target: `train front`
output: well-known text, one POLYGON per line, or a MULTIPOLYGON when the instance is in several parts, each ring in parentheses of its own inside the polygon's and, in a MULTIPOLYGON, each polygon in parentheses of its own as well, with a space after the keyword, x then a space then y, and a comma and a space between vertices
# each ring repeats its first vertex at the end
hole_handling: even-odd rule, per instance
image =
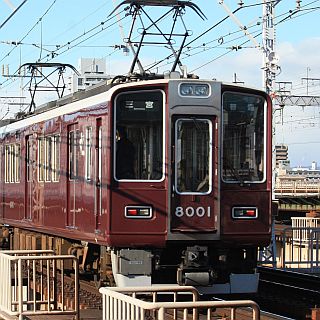
POLYGON ((110 216, 108 240, 110 245, 113 273, 116 284, 120 286, 163 284, 195 285, 204 293, 229 293, 252 292, 257 291, 258 279, 256 264, 258 247, 269 245, 271 230, 271 103, 267 95, 260 91, 213 81, 171 79, 120 87, 113 98, 112 137, 113 160, 111 180, 110 216))

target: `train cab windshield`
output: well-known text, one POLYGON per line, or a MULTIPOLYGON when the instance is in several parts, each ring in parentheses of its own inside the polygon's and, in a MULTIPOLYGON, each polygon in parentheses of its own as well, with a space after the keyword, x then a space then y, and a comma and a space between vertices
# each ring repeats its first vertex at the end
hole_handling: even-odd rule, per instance
POLYGON ((265 128, 266 116, 265 107, 266 103, 264 98, 260 96, 231 92, 225 92, 223 95, 223 168, 222 177, 224 182, 231 183, 262 183, 265 179, 265 173, 266 135, 265 128))
POLYGON ((163 117, 164 109, 163 105, 164 101, 163 92, 159 90, 155 91, 149 91, 129 92, 120 94, 116 97, 115 132, 114 147, 116 151, 114 159, 114 175, 116 180, 147 181, 161 181, 164 177, 164 124, 163 117))

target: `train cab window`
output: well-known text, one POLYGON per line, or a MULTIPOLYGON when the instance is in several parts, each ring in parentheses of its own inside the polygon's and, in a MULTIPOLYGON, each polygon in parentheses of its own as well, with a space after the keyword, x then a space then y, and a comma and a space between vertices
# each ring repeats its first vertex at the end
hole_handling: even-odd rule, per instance
POLYGON ((114 147, 115 151, 114 158, 114 175, 116 180, 153 181, 158 181, 164 179, 164 123, 163 125, 164 110, 163 106, 164 102, 164 93, 159 90, 155 91, 145 91, 122 93, 117 96, 115 101, 116 111, 115 118, 114 147))
POLYGON ((249 94, 230 92, 223 93, 223 177, 223 181, 230 183, 257 183, 265 181, 265 156, 266 140, 265 123, 266 125, 265 99, 261 96, 249 94))
POLYGON ((175 126, 175 135, 176 139, 175 144, 175 184, 177 193, 207 194, 211 192, 211 174, 212 170, 211 166, 212 160, 212 126, 211 121, 204 119, 177 119, 175 126))

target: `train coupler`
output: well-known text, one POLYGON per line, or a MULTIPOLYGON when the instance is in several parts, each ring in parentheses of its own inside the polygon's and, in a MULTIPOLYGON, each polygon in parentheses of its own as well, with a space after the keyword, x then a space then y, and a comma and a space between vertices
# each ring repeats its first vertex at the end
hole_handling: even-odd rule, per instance
POLYGON ((214 281, 216 277, 214 272, 211 269, 209 265, 208 248, 204 246, 194 246, 192 247, 188 247, 183 253, 182 258, 182 262, 180 266, 177 271, 177 281, 179 285, 185 285, 206 286, 211 285, 214 281))

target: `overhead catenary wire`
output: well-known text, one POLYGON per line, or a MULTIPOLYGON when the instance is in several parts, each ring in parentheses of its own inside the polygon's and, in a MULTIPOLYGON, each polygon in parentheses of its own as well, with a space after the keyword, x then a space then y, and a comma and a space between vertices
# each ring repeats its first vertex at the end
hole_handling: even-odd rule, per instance
MULTIPOLYGON (((78 45, 92 38, 98 34, 115 25, 118 22, 114 22, 109 25, 105 27, 103 27, 105 23, 109 22, 110 20, 114 19, 115 15, 114 15, 103 21, 101 22, 87 31, 68 42, 60 46, 55 50, 52 51, 48 50, 45 51, 49 51, 49 53, 40 59, 38 59, 38 63, 39 62, 46 60, 46 63, 59 55, 60 55, 66 52, 75 47, 78 47, 78 45), (87 37, 87 38, 80 40, 83 37, 97 29, 97 28, 101 28, 101 29, 87 37), (70 44, 78 40, 80 41, 75 44, 73 45, 70 44), (58 52, 64 48, 66 48, 63 52, 58 52)), ((11 80, 12 80, 12 82, 16 81, 16 79, 7 79, 6 81, 2 83, 2 87, 11 80)), ((13 75, 17 74, 19 69, 17 69, 13 74, 13 75)), ((16 45, 20 45, 20 41, 16 43, 18 44, 16 45)), ((121 18, 125 20, 126 17, 121 18)), ((36 46, 35 44, 32 45, 36 46)))
MULTIPOLYGON (((51 4, 44 13, 31 28, 21 39, 21 40, 17 42, 17 47, 18 45, 18 43, 23 41, 24 39, 28 37, 28 36, 34 29, 42 20, 49 12, 52 8, 56 2, 58 0, 53 0, 53 2, 51 4)), ((0 59, 0 63, 13 52, 16 48, 15 46, 12 50, 11 50, 4 56, 0 59)))
MULTIPOLYGON (((191 58, 195 55, 201 54, 203 51, 203 47, 207 47, 205 49, 206 51, 211 50, 218 48, 223 48, 223 45, 217 45, 210 48, 207 45, 203 46, 198 46, 199 50, 201 47, 201 51, 190 55, 190 50, 196 50, 197 47, 193 48, 190 48, 192 44, 201 39, 204 35, 208 33, 215 28, 216 24, 215 24, 202 33, 185 45, 185 49, 184 52, 187 56, 183 59, 191 58)), ((98 33, 92 35, 92 37, 88 36, 87 38, 83 38, 80 42, 75 42, 86 34, 84 33, 75 38, 70 41, 75 43, 71 46, 66 43, 55 50, 51 51, 54 57, 55 54, 60 55, 67 52, 72 49, 76 48, 98 34, 98 33), (63 47, 66 49, 62 51, 63 47)), ((221 54, 207 62, 206 65, 215 61, 229 53, 233 51, 227 47, 227 53, 221 54)), ((257 6, 263 4, 261 3, 254 4, 246 6, 242 6, 233 11, 236 12, 242 8, 257 6)), ((310 13, 310 10, 317 10, 318 6, 313 8, 309 8, 305 9, 302 8, 298 11, 302 12, 302 10, 308 11, 304 14, 310 13)), ((43 61, 45 58, 48 61, 54 58, 49 56, 50 52, 44 57, 42 57, 43 61)), ((163 62, 168 60, 171 57, 167 57, 157 62, 157 66, 163 62)), ((303 6, 304 7, 309 6, 319 1, 313 1, 303 6)), ((287 20, 291 13, 292 17, 292 12, 281 14, 286 15, 285 19, 287 20)), ((204 66, 200 66, 193 70, 197 70, 204 66)), ((117 51, 115 50, 108 55, 111 55, 117 51)), ((239 45, 238 47, 244 48, 244 45, 239 45)), ((151 66, 150 65, 149 69, 153 68, 155 65, 151 66)), ((94 27, 97 28, 102 25, 98 25, 94 27)), ((295 18, 299 17, 296 13, 295 18)), ((46 12, 42 17, 48 12, 49 8, 46 12)), ((224 35, 224 39, 228 36, 224 35)), ((43 51, 45 47, 42 45, 43 51)), ((228 43, 225 40, 224 44, 228 43)), ((233 39, 228 42, 234 41, 233 39)), ((56 2, 54 1, 52 5, 56 2)), ((237 32, 242 32, 238 30, 237 32)), ((89 32, 90 30, 85 33, 89 32)), ((293 17, 290 18, 293 19, 293 17)))

